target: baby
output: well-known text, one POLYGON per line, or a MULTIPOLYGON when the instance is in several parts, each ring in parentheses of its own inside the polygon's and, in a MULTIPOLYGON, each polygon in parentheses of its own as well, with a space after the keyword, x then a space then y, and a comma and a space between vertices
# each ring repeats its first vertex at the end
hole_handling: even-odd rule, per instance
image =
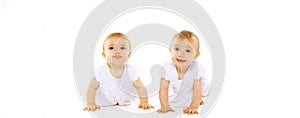
POLYGON ((89 85, 87 93, 87 106, 83 109, 89 111, 94 111, 101 108, 99 107, 102 106, 125 105, 130 105, 135 101, 135 97, 136 93, 138 94, 140 101, 138 108, 146 109, 155 108, 148 104, 147 92, 141 80, 138 75, 137 68, 133 66, 126 63, 128 59, 131 54, 131 48, 130 43, 128 39, 124 34, 120 33, 112 33, 104 40, 102 56, 106 59, 106 63, 100 66, 95 69, 95 77, 92 78, 89 85))
POLYGON ((206 96, 208 92, 209 87, 208 82, 205 77, 205 73, 203 67, 203 65, 196 61, 197 57, 200 55, 199 48, 199 44, 198 37, 190 31, 185 31, 185 30, 178 33, 173 37, 170 48, 171 56, 172 61, 164 65, 164 73, 161 78, 161 87, 159 93, 159 97, 161 105, 161 108, 156 111, 160 113, 173 112, 175 110, 171 107, 185 107, 182 113, 189 114, 198 114, 198 107, 203 104, 202 97, 206 96))

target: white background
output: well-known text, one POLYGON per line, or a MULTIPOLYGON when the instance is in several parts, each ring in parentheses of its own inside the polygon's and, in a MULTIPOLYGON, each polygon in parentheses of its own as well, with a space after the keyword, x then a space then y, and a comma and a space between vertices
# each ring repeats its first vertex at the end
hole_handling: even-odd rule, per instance
MULTIPOLYGON (((217 104, 207 117, 208 118, 229 117, 233 118, 268 117, 276 118, 287 117, 300 117, 299 110, 300 103, 299 84, 300 56, 298 52, 300 49, 299 43, 300 37, 299 33, 300 29, 300 4, 295 0, 202 0, 196 1, 206 10, 213 20, 219 31, 222 37, 225 48, 226 56, 226 78, 222 93, 217 104)), ((77 34, 87 15, 102 1, 90 0, 0 0, 0 64, 0 118, 14 118, 23 117, 38 118, 91 117, 88 113, 82 111, 83 105, 79 98, 75 88, 72 69, 73 51, 77 34)))

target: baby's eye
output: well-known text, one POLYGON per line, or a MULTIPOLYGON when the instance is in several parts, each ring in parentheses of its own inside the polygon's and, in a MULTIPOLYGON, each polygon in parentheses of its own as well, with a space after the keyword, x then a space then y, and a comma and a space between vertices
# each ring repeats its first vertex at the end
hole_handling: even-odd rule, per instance
POLYGON ((109 47, 109 50, 113 50, 115 48, 113 47, 109 47))
POLYGON ((122 50, 127 49, 125 47, 121 47, 122 50))
POLYGON ((175 48, 176 51, 179 51, 179 48, 175 48))
POLYGON ((192 51, 188 49, 185 51, 188 52, 188 53, 192 51))

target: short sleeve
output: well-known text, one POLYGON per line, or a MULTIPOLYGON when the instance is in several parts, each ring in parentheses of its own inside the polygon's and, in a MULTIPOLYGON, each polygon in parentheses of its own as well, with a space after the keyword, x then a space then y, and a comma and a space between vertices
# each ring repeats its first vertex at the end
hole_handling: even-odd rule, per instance
POLYGON ((201 77, 204 81, 204 78, 206 81, 206 72, 204 64, 200 63, 196 62, 198 63, 195 63, 196 69, 196 74, 194 75, 196 75, 195 79, 200 79, 201 77))
POLYGON ((96 79, 101 85, 103 81, 101 79, 101 74, 105 73, 104 72, 104 68, 103 70, 104 66, 103 65, 96 67, 94 70, 94 77, 96 77, 96 79))
POLYGON ((166 80, 170 80, 171 77, 169 76, 171 76, 170 73, 170 72, 172 68, 172 64, 171 63, 167 63, 163 66, 162 71, 161 77, 165 79, 166 80))

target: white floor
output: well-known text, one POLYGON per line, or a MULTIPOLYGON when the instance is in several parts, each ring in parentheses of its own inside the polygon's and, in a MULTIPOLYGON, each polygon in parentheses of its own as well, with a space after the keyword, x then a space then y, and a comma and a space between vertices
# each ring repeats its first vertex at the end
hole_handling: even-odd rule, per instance
POLYGON ((137 117, 150 118, 199 118, 201 114, 200 112, 201 108, 201 105, 198 110, 198 113, 199 111, 200 115, 189 115, 183 114, 183 108, 174 108, 175 112, 161 113, 157 113, 156 110, 158 110, 160 108, 160 104, 157 102, 151 102, 157 97, 155 96, 154 98, 150 98, 149 100, 149 104, 153 105, 155 107, 154 109, 146 110, 139 109, 137 108, 138 104, 138 102, 137 102, 134 104, 127 106, 117 106, 105 107, 101 107, 101 110, 93 111, 95 112, 90 112, 91 114, 92 115, 99 118, 104 116, 107 117, 117 117, 115 116, 122 117, 128 117, 133 118, 137 117))
POLYGON ((141 116, 144 118, 182 118, 197 118, 200 116, 198 115, 187 115, 182 113, 183 108, 174 108, 175 110, 175 112, 161 113, 157 113, 156 110, 160 108, 159 107, 155 107, 155 109, 147 110, 138 109, 137 106, 133 107, 134 106, 114 106, 112 107, 101 107, 101 110, 96 110, 98 111, 91 112, 91 114, 96 116, 97 117, 104 117, 102 116, 109 117, 117 116, 122 117, 137 117, 141 116))

